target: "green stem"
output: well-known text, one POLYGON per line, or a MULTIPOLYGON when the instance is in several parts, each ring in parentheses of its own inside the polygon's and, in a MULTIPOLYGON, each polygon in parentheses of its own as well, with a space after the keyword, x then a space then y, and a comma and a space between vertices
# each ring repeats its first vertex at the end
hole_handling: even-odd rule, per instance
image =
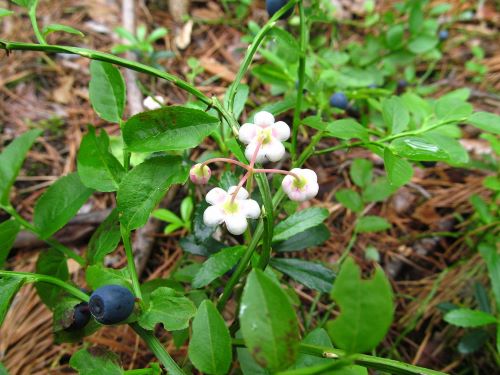
POLYGON ((172 358, 163 346, 160 341, 156 338, 152 332, 145 330, 136 323, 131 323, 130 325, 135 332, 145 341, 149 348, 158 359, 163 365, 169 374, 174 375, 186 375, 185 373, 172 358))
POLYGON ((127 267, 130 275, 135 296, 142 301, 142 293, 140 287, 140 285, 136 268, 135 263, 133 251, 131 244, 130 237, 130 232, 125 229, 123 225, 120 225, 121 235, 125 250, 127 261, 127 267))
POLYGON ((128 370, 124 371, 124 374, 127 375, 151 375, 155 374, 154 369, 150 368, 146 368, 142 369, 138 369, 128 370))
POLYGON ((90 297, 79 289, 64 281, 51 276, 33 273, 21 272, 8 271, 0 270, 0 276, 24 278, 27 282, 44 282, 52 284, 60 287, 64 289, 71 294, 77 298, 83 301, 88 302, 90 297))
POLYGON ((5 206, 1 205, 0 208, 4 210, 9 214, 17 221, 26 229, 33 233, 42 240, 51 246, 51 247, 77 262, 82 266, 86 266, 86 262, 84 258, 80 256, 70 249, 51 237, 47 238, 43 238, 37 228, 32 224, 26 220, 11 206, 5 206))
POLYGON ((28 14, 29 14, 29 18, 31 22, 35 35, 37 39, 40 44, 45 45, 47 44, 45 39, 39 29, 36 17, 36 11, 38 4, 38 0, 34 0, 33 3, 30 8, 28 14))
POLYGON ((292 135, 291 150, 292 160, 295 160, 297 151, 297 140, 300 123, 300 119, 304 84, 306 57, 307 33, 307 29, 305 19, 305 12, 303 2, 303 0, 301 0, 298 5, 299 6, 300 26, 300 53, 298 73, 298 83, 296 105, 294 110, 293 123, 292 135))

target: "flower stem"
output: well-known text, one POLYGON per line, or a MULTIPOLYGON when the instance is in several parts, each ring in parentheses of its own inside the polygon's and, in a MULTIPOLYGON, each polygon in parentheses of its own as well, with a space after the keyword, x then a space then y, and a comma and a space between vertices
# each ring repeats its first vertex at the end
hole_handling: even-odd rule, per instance
POLYGON ((217 162, 223 162, 231 164, 234 164, 243 168, 247 170, 249 170, 249 166, 243 163, 233 159, 225 158, 213 158, 203 162, 201 166, 203 167, 209 164, 217 162))
POLYGON ((254 169, 253 172, 256 173, 269 173, 278 174, 289 175, 293 176, 296 180, 300 180, 300 177, 296 174, 294 172, 276 169, 254 169))
POLYGON ((252 176, 253 171, 255 163, 257 156, 263 142, 259 142, 257 145, 249 165, 247 168, 248 171, 240 181, 236 189, 232 194, 231 203, 233 203, 239 191, 248 178, 252 176))

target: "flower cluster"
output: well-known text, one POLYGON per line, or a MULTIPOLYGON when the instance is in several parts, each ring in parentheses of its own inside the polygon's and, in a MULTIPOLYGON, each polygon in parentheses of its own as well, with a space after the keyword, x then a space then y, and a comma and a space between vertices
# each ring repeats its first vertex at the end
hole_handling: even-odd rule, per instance
POLYGON ((191 181, 196 184, 207 184, 211 176, 211 171, 207 164, 218 161, 235 164, 243 168, 247 171, 237 186, 230 187, 227 192, 220 188, 214 188, 207 193, 206 200, 211 206, 205 210, 203 218, 206 225, 215 226, 224 223, 229 232, 235 235, 243 234, 248 226, 247 219, 257 219, 261 211, 259 204, 255 200, 249 199, 249 193, 242 185, 255 173, 277 173, 286 175, 282 182, 283 191, 288 195, 289 199, 301 202, 315 197, 319 189, 316 173, 309 169, 294 168, 290 171, 275 169, 262 169, 254 168, 255 163, 277 162, 285 156, 285 147, 282 143, 290 137, 290 128, 284 121, 275 122, 275 118, 271 113, 263 111, 255 114, 253 123, 246 123, 240 128, 238 136, 240 141, 246 145, 245 156, 249 161, 249 165, 232 159, 218 158, 194 165, 191 169, 190 174, 191 181))

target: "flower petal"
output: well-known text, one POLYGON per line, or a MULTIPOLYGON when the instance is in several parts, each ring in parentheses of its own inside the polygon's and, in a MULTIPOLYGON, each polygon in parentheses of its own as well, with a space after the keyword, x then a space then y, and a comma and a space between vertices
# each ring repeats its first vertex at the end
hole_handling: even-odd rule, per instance
POLYGON ((216 205, 221 204, 227 199, 228 195, 223 189, 217 187, 212 189, 207 193, 205 200, 209 203, 213 205, 216 205))
POLYGON ((272 133, 275 138, 276 138, 280 141, 286 141, 290 136, 290 128, 285 122, 281 121, 274 123, 272 133))
POLYGON ((221 224, 224 220, 226 216, 224 212, 220 207, 214 206, 210 206, 204 211, 203 218, 204 223, 209 226, 215 226, 221 224))
POLYGON ((286 193, 288 194, 292 189, 292 185, 294 178, 294 177, 290 175, 286 175, 282 182, 282 187, 285 192, 286 193))
POLYGON ((306 179, 308 183, 316 183, 317 181, 317 175, 313 170, 309 169, 302 169, 301 168, 300 173, 306 179))
POLYGON ((262 111, 257 113, 254 115, 254 124, 261 127, 269 127, 273 125, 275 121, 275 120, 274 116, 270 113, 266 111, 262 111))
POLYGON ((241 207, 241 212, 248 218, 256 219, 260 216, 260 212, 261 210, 259 205, 255 200, 249 199, 241 202, 240 201, 241 207))
POLYGON ((257 135, 257 128, 254 124, 248 123, 244 123, 241 127, 238 132, 240 141, 246 144, 248 144, 254 140, 257 135))
POLYGON ((244 233, 247 228, 248 224, 246 218, 242 215, 237 214, 239 215, 231 215, 226 217, 225 222, 228 231, 234 235, 240 235, 244 233))
POLYGON ((306 186, 306 199, 311 199, 315 197, 318 193, 319 189, 319 187, 318 183, 314 182, 307 185, 306 186))
MULTIPOLYGON (((249 194, 247 190, 243 187, 241 187, 238 191, 236 198, 238 200, 244 200, 248 198, 249 196, 249 194)), ((237 186, 231 186, 228 190, 228 195, 232 195, 232 193, 236 190, 237 186)))
POLYGON ((272 162, 276 162, 280 160, 284 157, 285 153, 285 148, 281 142, 275 139, 276 140, 274 140, 267 144, 262 146, 262 150, 263 150, 267 159, 272 162))
MULTIPOLYGON (((251 160, 253 157, 258 144, 257 142, 252 142, 246 147, 245 151, 245 155, 248 160, 251 160)), ((266 160, 265 155, 265 151, 264 151, 262 146, 261 146, 258 152, 256 157, 256 161, 257 163, 261 163, 265 161, 266 160)))

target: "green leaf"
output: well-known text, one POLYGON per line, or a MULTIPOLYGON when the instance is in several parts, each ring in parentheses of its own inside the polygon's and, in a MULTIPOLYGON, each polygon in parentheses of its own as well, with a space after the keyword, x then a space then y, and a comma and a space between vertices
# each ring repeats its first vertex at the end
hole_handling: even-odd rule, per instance
POLYGON ((391 224, 385 219, 381 217, 377 216, 364 216, 359 219, 357 223, 355 228, 356 232, 361 233, 374 232, 383 231, 391 228, 391 224))
POLYGON ((193 200, 192 198, 188 196, 182 200, 180 209, 181 217, 185 222, 189 221, 193 213, 194 207, 193 200))
POLYGON ((0 362, 0 375, 9 375, 8 371, 7 370, 4 365, 0 362))
POLYGON ((270 262, 270 265, 279 271, 286 274, 298 282, 311 289, 317 290, 324 293, 330 293, 335 276, 334 272, 321 264, 298 259, 272 258, 270 262))
POLYGON ((90 239, 86 254, 86 258, 89 265, 95 264, 103 262, 106 255, 114 251, 120 242, 121 236, 120 227, 118 219, 118 212, 115 208, 99 226, 90 239))
POLYGON ((463 308, 458 308, 460 309, 455 309, 449 312, 444 316, 444 320, 448 323, 461 327, 478 327, 486 325, 493 324, 497 323, 497 319, 493 316, 485 312, 478 310, 474 310, 463 308))
POLYGON ((72 368, 78 371, 79 375, 96 375, 100 374, 113 375, 122 375, 125 373, 119 362, 119 357, 115 354, 99 347, 100 348, 81 349, 72 355, 69 363, 72 368))
POLYGON ((130 274, 126 268, 118 269, 113 269, 105 267, 99 264, 88 266, 85 274, 87 285, 93 290, 106 285, 119 285, 127 288, 132 291, 132 286, 130 274))
POLYGON ((479 244, 478 248, 481 255, 485 262, 487 267, 490 280, 497 307, 497 310, 500 310, 500 254, 498 254, 496 247, 484 242, 479 244))
POLYGON ((392 134, 398 134, 406 130, 408 126, 410 119, 409 112, 401 98, 395 96, 382 101, 382 111, 384 122, 391 135, 392 134))
POLYGON ((272 28, 270 34, 272 36, 276 37, 280 45, 286 52, 286 56, 283 58, 290 62, 294 62, 298 60, 300 55, 300 48, 296 38, 288 32, 281 28, 272 28))
POLYGON ((285 240, 295 235, 320 224, 327 218, 329 214, 328 210, 323 208, 313 207, 298 212, 290 216, 275 227, 273 241, 280 241, 285 240))
POLYGON ((35 0, 12 0, 13 2, 22 7, 28 8, 28 9, 32 7, 35 4, 35 0))
POLYGON ((435 113, 437 118, 442 122, 447 121, 461 121, 468 118, 472 114, 473 110, 473 106, 462 99, 457 97, 457 95, 448 95, 442 97, 435 102, 435 113))
POLYGON ((0 203, 7 204, 9 200, 9 192, 19 172, 27 153, 32 146, 36 139, 41 134, 41 130, 31 130, 14 139, 3 151, 0 155, 0 203))
MULTIPOLYGON (((308 333, 302 341, 303 344, 318 346, 326 348, 333 348, 333 346, 326 330, 322 328, 317 328, 312 331, 308 333)), ((294 368, 306 368, 321 364, 329 363, 331 361, 330 359, 303 353, 300 353, 297 358, 294 368)))
POLYGON ((86 35, 80 31, 72 27, 66 25, 58 24, 49 24, 43 28, 43 35, 46 36, 54 32, 64 32, 80 36, 80 37, 84 37, 86 35))
POLYGON ((172 156, 153 156, 130 171, 123 179, 119 187, 117 198, 117 204, 120 215, 120 221, 126 230, 130 231, 144 225, 147 221, 150 214, 169 189, 172 184, 179 183, 183 183, 187 180, 188 172, 183 166, 181 158, 172 156))
POLYGON ((232 342, 230 334, 223 318, 210 300, 204 300, 199 307, 192 323, 192 334, 188 350, 189 357, 194 366, 203 373, 216 375, 228 373, 232 360, 232 342))
POLYGON ((161 209, 154 210, 152 214, 152 216, 159 220, 164 221, 168 223, 174 223, 178 224, 182 226, 184 224, 181 218, 179 218, 176 214, 171 211, 167 209, 159 208, 161 209))
POLYGON ((411 41, 408 45, 408 50, 414 53, 415 54, 422 54, 428 52, 434 48, 435 47, 436 47, 439 41, 436 37, 424 36, 419 36, 411 41))
POLYGON ((350 174, 351 179, 358 187, 365 188, 371 184, 373 176, 373 165, 371 161, 364 159, 355 159, 351 165, 350 174))
POLYGON ((0 291, 1 289, 0 298, 0 328, 9 309, 13 299, 17 293, 24 283, 24 278, 16 277, 0 277, 0 291))
POLYGON ((77 173, 72 173, 59 179, 53 183, 37 201, 34 210, 34 224, 37 227, 42 238, 47 238, 60 229, 73 217, 92 194, 93 190, 83 185, 77 173))
POLYGON ((10 251, 20 230, 20 225, 17 221, 13 220, 6 220, 0 224, 0 269, 4 267, 5 262, 7 259, 10 251))
POLYGON ((245 246, 235 246, 233 247, 229 247, 221 250, 209 258, 203 263, 201 268, 196 275, 191 286, 194 288, 201 288, 209 284, 214 280, 229 271, 241 258, 245 250, 245 246))
POLYGON ((340 314, 335 320, 327 322, 327 329, 336 347, 343 349, 350 353, 360 353, 374 350, 385 336, 393 320, 394 310, 393 293, 390 285, 381 268, 377 266, 373 277, 368 280, 361 279, 361 271, 352 258, 348 258, 343 264, 332 289, 331 296, 340 309, 340 314))
POLYGON ((2 17, 9 16, 15 13, 15 12, 12 11, 7 9, 1 8, 0 9, 0 18, 2 17))
POLYGON ((391 143, 391 148, 394 153, 402 157, 418 161, 446 161, 450 159, 449 154, 443 149, 426 137, 422 136, 409 136, 396 139, 391 143))
POLYGON ((467 122, 480 129, 489 132, 496 134, 500 134, 500 116, 492 113, 482 112, 476 112, 468 118, 467 122))
POLYGON ((109 138, 106 132, 102 130, 99 135, 96 135, 95 128, 90 125, 88 134, 83 137, 77 159, 78 165, 78 173, 83 184, 90 188, 103 192, 111 192, 117 190, 122 178, 125 174, 125 170, 118 160, 111 154, 109 147, 109 138))
POLYGON ((400 187, 404 185, 410 181, 413 175, 413 168, 411 164, 405 160, 400 158, 392 153, 389 148, 386 148, 384 152, 384 164, 390 184, 396 187, 400 187))
POLYGON ((246 345, 253 357, 259 365, 272 371, 284 369, 294 363, 298 352, 299 332, 296 314, 292 307, 288 297, 278 284, 262 271, 255 268, 249 275, 243 291, 239 316, 242 334, 246 345))
POLYGON ((216 129, 220 122, 217 118, 209 115, 202 110, 178 106, 166 107, 155 110, 140 113, 128 119, 123 128, 123 137, 129 151, 142 152, 151 152, 171 150, 183 150, 195 147, 201 143, 206 137, 216 129))
POLYGON ((320 224, 316 226, 308 229, 291 237, 284 241, 277 243, 273 246, 273 250, 280 252, 285 252, 298 251, 323 244, 327 240, 330 238, 331 234, 328 228, 324 224, 320 224))
POLYGON ((396 50, 400 48, 403 44, 404 30, 405 28, 403 24, 398 24, 390 27, 387 32, 385 36, 386 44, 388 48, 392 50, 396 50))
MULTIPOLYGON (((36 265, 36 272, 39 274, 48 275, 64 281, 69 280, 69 274, 66 257, 63 254, 53 248, 40 252, 36 265)), ((63 289, 55 285, 43 282, 37 282, 35 285, 38 294, 41 300, 51 309, 55 307, 59 301, 63 292, 63 289)))
POLYGON ((125 82, 120 72, 116 67, 109 63, 95 60, 91 60, 90 67, 91 79, 89 85, 89 93, 92 106, 97 114, 103 119, 110 122, 120 123, 124 111, 126 94, 125 82))
POLYGON ((362 198, 364 202, 380 202, 385 201, 388 197, 392 195, 396 189, 396 188, 390 185, 389 181, 385 178, 380 178, 373 183, 369 185, 365 189, 362 194, 362 198))
POLYGON ((162 323, 165 329, 169 331, 181 330, 188 327, 190 319, 195 315, 196 311, 195 305, 187 298, 181 295, 171 288, 165 287, 160 287, 151 293, 149 306, 140 316, 138 322, 144 329, 153 330, 157 323, 162 323))
POLYGON ((425 134, 426 139, 430 139, 436 145, 447 153, 449 157, 448 163, 454 165, 461 165, 466 164, 469 160, 469 155, 467 151, 458 140, 445 135, 441 134, 436 131, 432 131, 425 134))
POLYGON ((488 341, 489 337, 488 333, 484 330, 480 329, 476 329, 466 333, 461 339, 459 343, 457 348, 460 353, 465 355, 473 353, 480 349, 484 344, 488 341))
POLYGON ((336 199, 345 207, 353 211, 354 212, 358 213, 362 211, 364 207, 364 205, 359 195, 356 191, 349 189, 342 189, 337 191, 335 195, 336 199))
POLYGON ((338 138, 346 140, 357 138, 367 142, 369 135, 367 129, 353 119, 341 119, 328 123, 326 130, 329 135, 338 138))

